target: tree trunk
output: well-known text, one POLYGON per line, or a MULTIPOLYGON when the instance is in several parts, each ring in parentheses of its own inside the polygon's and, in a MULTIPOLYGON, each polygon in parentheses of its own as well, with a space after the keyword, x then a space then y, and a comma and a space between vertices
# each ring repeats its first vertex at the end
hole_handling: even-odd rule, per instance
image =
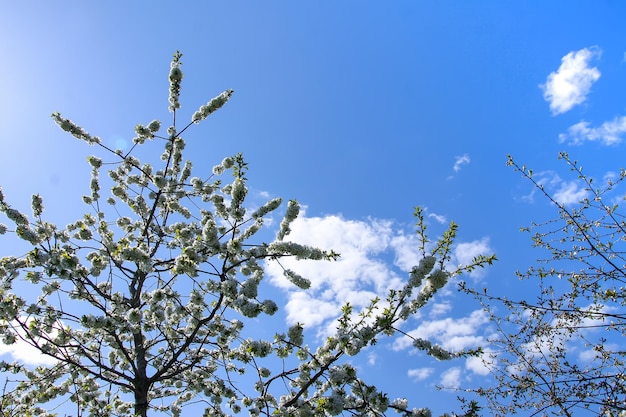
POLYGON ((143 332, 139 331, 134 334, 135 350, 136 373, 134 383, 135 407, 135 415, 141 417, 147 417, 147 414, 149 402, 148 393, 150 386, 150 382, 147 376, 147 369, 146 352, 144 344, 143 332))
POLYGON ((140 384, 136 381, 135 388, 135 416, 142 417, 147 417, 148 405, 148 383, 140 384))

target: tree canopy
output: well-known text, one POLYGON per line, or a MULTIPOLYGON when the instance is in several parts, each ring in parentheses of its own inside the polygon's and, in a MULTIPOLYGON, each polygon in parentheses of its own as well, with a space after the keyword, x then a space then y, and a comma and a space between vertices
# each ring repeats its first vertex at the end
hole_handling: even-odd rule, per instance
MULTIPOLYGON (((400 332, 401 324, 426 304, 453 276, 493 262, 494 256, 478 256, 468 265, 449 268, 450 251, 457 231, 454 222, 436 242, 428 241, 422 209, 415 209, 422 258, 400 288, 394 288, 360 312, 345 304, 334 334, 315 347, 305 343, 305 329, 299 324, 275 331, 273 338, 260 339, 249 336, 249 319, 274 314, 279 308, 275 300, 261 297, 265 263, 289 257, 305 260, 332 261, 340 256, 331 249, 320 249, 290 241, 290 226, 299 213, 299 203, 291 199, 283 209, 281 198, 275 198, 254 209, 246 204, 248 167, 242 153, 222 159, 210 172, 195 176, 191 160, 186 159, 184 133, 226 104, 234 92, 227 89, 198 109, 186 124, 180 122, 181 54, 175 53, 169 72, 169 107, 173 120, 163 133, 160 120, 137 125, 130 151, 107 148, 102 140, 57 112, 51 116, 59 127, 81 141, 96 147, 103 154, 88 157, 91 173, 89 193, 81 197, 87 212, 63 228, 45 218, 42 197, 33 194, 31 216, 14 208, 0 191, 0 209, 11 225, 0 225, 0 234, 27 242, 30 248, 25 254, 0 258, 0 332, 4 344, 26 343, 51 359, 52 364, 33 368, 18 362, 2 362, 0 366, 7 376, 0 406, 2 416, 50 416, 71 406, 78 416, 180 415, 186 405, 201 405, 205 416, 238 414, 283 416, 350 415, 382 415, 388 410, 411 416, 430 416, 428 408, 409 408, 407 399, 392 400, 373 384, 362 380, 346 357, 358 355, 364 348, 400 332), (284 216, 272 241, 264 242, 259 237, 266 218, 284 209, 284 216), (150 162, 138 159, 139 148, 150 162)), ((427 340, 414 339, 414 346, 441 360, 479 353, 475 350, 449 352, 427 340)), ((296 287, 306 290, 311 282, 295 271, 284 268, 284 275, 296 287)))
POLYGON ((559 157, 565 162, 586 194, 578 204, 566 204, 547 191, 542 181, 534 175, 533 171, 509 158, 508 164, 532 183, 536 190, 554 206, 557 217, 521 229, 530 234, 533 246, 542 254, 537 264, 518 274, 519 278, 537 286, 536 299, 520 299, 510 295, 499 295, 487 290, 468 290, 482 302, 497 330, 485 362, 496 379, 496 384, 478 389, 495 415, 502 416, 523 412, 541 416, 548 415, 572 416, 587 415, 626 416, 626 378, 623 343, 626 327, 625 298, 626 268, 626 220, 619 204, 624 197, 615 191, 626 177, 626 171, 621 169, 599 183, 583 172, 582 166, 562 152, 559 157))

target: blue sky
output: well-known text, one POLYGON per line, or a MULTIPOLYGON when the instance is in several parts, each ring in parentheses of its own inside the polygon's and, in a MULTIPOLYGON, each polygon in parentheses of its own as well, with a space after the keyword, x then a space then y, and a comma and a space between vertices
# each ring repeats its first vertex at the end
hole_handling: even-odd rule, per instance
MULTIPOLYGON (((0 185, 12 205, 28 209, 31 193, 42 193, 49 217, 63 225, 84 212, 79 196, 87 192, 89 167, 84 158, 95 151, 65 134, 55 126, 48 115, 58 110, 115 148, 129 145, 135 124, 158 118, 167 122, 167 70, 173 51, 183 51, 184 73, 181 114, 189 114, 226 88, 236 90, 229 104, 187 135, 189 153, 197 168, 208 170, 226 156, 242 151, 249 161, 252 195, 298 199, 307 209, 293 235, 322 246, 330 245, 345 256, 334 269, 300 266, 314 281, 312 298, 282 287, 280 279, 270 276, 285 304, 286 321, 307 321, 314 335, 323 333, 345 296, 359 300, 394 283, 416 261, 412 237, 414 205, 426 206, 433 233, 442 231, 450 219, 460 224, 457 262, 479 252, 497 253, 497 265, 467 280, 503 293, 535 290, 530 283, 519 284, 513 271, 526 268, 540 255, 518 228, 556 216, 554 208, 533 193, 531 186, 505 165, 507 153, 536 171, 565 202, 581 196, 565 166, 555 158, 560 150, 583 162, 586 172, 599 179, 622 166, 626 131, 626 26, 626 4, 617 1, 481 2, 443 1, 320 1, 225 2, 36 2, 4 4, 0 16, 0 83, 0 185)), ((477 364, 460 361, 441 364, 420 354, 410 354, 401 340, 391 340, 362 359, 363 371, 389 390, 391 397, 406 395, 416 405, 443 411, 455 395, 434 391, 435 383, 474 384, 485 380, 477 364)), ((484 340, 490 331, 475 303, 450 288, 448 294, 406 327, 458 347, 484 340)), ((4 239, 0 241, 2 256, 15 247, 4 239)))

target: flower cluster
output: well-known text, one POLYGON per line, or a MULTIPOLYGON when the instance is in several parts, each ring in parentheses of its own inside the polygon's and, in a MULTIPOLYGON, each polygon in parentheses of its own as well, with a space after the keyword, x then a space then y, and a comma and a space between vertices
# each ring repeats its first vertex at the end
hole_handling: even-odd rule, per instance
POLYGON ((143 144, 146 139, 153 139, 155 133, 159 130, 161 126, 161 122, 158 120, 154 120, 146 126, 138 123, 135 127, 135 131, 136 135, 133 139, 134 144, 143 144))
POLYGON ((90 135, 90 134, 70 120, 62 117, 60 113, 56 112, 52 113, 53 119, 60 128, 69 133, 78 139, 82 140, 91 145, 98 144, 102 143, 99 137, 90 135))
POLYGON ((437 345, 433 345, 430 341, 424 339, 418 338, 413 341, 413 346, 420 350, 424 350, 430 355, 440 360, 446 360, 450 359, 455 355, 450 352, 437 345))
POLYGON ((431 272, 435 264, 436 260, 435 256, 424 256, 420 261, 417 267, 413 268, 410 274, 409 280, 409 284, 413 287, 418 287, 421 285, 422 281, 426 275, 431 272))
POLYGON ((180 104, 179 100, 181 88, 181 84, 183 77, 183 73, 180 67, 183 63, 179 60, 182 58, 182 54, 178 51, 174 54, 174 58, 171 63, 169 75, 169 80, 170 84, 169 91, 169 111, 174 112, 180 108, 180 104))
POLYGON ((330 259, 338 256, 332 252, 327 252, 318 248, 287 241, 275 241, 270 244, 268 248, 269 251, 282 254, 286 254, 294 256, 297 260, 306 259, 315 260, 330 259))
POLYGON ((276 238, 276 239, 280 241, 291 232, 290 226, 292 222, 296 219, 299 213, 300 207, 296 200, 289 200, 286 213, 280 225, 280 228, 276 238))
POLYGON ((192 117, 192 123, 198 123, 205 119, 211 114, 223 106, 233 94, 233 90, 230 89, 223 92, 216 97, 210 100, 207 104, 200 107, 199 110, 194 113, 192 117))
POLYGON ((221 163, 215 166, 214 166, 212 171, 215 175, 219 175, 223 174, 225 170, 232 168, 235 162, 233 157, 227 157, 223 159, 221 163))
POLYGON ((309 288, 311 284, 310 280, 307 279, 289 269, 285 269, 284 271, 284 275, 288 280, 299 288, 305 290, 309 288))

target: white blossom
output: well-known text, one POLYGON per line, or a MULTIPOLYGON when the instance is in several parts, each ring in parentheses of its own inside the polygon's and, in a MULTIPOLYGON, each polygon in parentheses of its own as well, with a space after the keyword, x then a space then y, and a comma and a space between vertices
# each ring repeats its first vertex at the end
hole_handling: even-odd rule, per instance
POLYGON ((300 207, 296 200, 289 200, 286 214, 281 222, 279 231, 276 238, 276 239, 280 241, 291 232, 290 226, 292 222, 296 219, 299 213, 300 207))
POLYGON ((199 110, 194 113, 192 117, 192 123, 199 123, 200 121, 205 119, 211 114, 220 108, 226 103, 233 93, 233 90, 226 90, 216 97, 211 100, 205 105, 201 106, 199 110))

